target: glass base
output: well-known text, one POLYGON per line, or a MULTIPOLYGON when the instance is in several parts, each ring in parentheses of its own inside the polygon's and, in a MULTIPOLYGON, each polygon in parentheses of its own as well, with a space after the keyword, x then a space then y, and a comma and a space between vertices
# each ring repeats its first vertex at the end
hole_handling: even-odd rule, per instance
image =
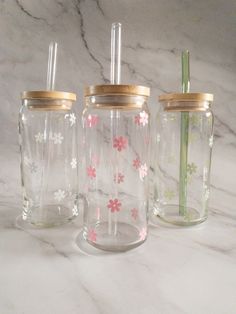
POLYGON ((188 207, 185 214, 180 214, 179 207, 178 205, 163 205, 161 209, 159 208, 154 208, 153 213, 153 215, 158 217, 164 221, 165 222, 180 226, 189 226, 198 224, 204 222, 207 218, 207 216, 202 216, 196 209, 188 207))
POLYGON ((107 222, 96 224, 98 225, 88 228, 90 229, 85 228, 83 235, 86 241, 90 244, 96 248, 107 251, 114 252, 120 252, 127 251, 131 249, 135 248, 145 242, 146 238, 146 234, 142 233, 139 229, 129 224, 125 223, 118 222, 116 228, 117 231, 109 234, 109 226, 107 222))
POLYGON ((24 209, 22 215, 22 219, 26 222, 39 228, 48 228, 57 226, 68 223, 69 222, 78 216, 78 213, 73 213, 71 208, 68 208, 64 206, 59 205, 55 204, 57 205, 52 205, 44 206, 46 207, 40 209, 39 207, 33 207, 26 209, 24 209))

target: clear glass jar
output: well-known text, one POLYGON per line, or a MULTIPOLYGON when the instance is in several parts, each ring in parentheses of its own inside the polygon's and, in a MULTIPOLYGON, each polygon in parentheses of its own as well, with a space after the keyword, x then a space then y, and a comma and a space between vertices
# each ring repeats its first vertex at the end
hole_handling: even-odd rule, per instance
POLYGON ((178 225, 191 225, 199 223, 206 219, 209 199, 211 155, 213 142, 213 115, 211 109, 211 105, 213 98, 213 94, 193 93, 186 94, 169 94, 160 96, 161 108, 157 117, 156 154, 154 194, 154 206, 153 215, 161 218, 165 221, 178 225))
POLYGON ((76 95, 71 93, 51 91, 29 91, 22 94, 22 106, 20 111, 19 122, 20 147, 21 151, 21 173, 23 192, 23 207, 22 218, 31 224, 43 227, 48 227, 65 223, 78 215, 78 182, 77 164, 78 160, 77 155, 77 120, 73 105, 76 99, 76 95))
POLYGON ((85 192, 84 237, 89 243, 98 248, 111 251, 124 251, 136 247, 145 241, 147 236, 148 183, 149 153, 149 114, 147 104, 147 99, 149 95, 149 88, 140 86, 126 85, 101 85, 88 87, 85 91, 85 102, 86 106, 83 113, 84 143, 86 178, 85 192))

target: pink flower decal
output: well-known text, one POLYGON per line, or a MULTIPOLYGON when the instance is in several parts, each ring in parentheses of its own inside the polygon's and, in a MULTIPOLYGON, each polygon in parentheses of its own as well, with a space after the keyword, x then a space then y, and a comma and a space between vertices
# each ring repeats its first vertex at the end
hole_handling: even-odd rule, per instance
POLYGON ((94 115, 88 115, 88 117, 86 119, 86 126, 91 128, 96 126, 98 123, 98 117, 94 115))
POLYGON ((128 141, 127 138, 121 136, 119 137, 115 137, 113 140, 113 148, 116 148, 119 152, 122 151, 122 150, 127 148, 128 141))
POLYGON ((97 234, 94 229, 90 229, 88 232, 88 240, 92 242, 96 242, 97 238, 97 234))
POLYGON ((135 118, 135 124, 145 126, 147 123, 148 125, 148 118, 149 118, 148 114, 144 111, 143 111, 138 114, 140 115, 136 115, 135 118))
POLYGON ((137 158, 133 160, 133 166, 135 169, 139 169, 139 168, 141 164, 141 163, 138 157, 137 158))
POLYGON ((120 173, 116 174, 114 176, 114 182, 118 183, 119 184, 122 182, 124 182, 124 175, 120 173))
POLYGON ((141 116, 137 115, 135 117, 135 124, 140 125, 140 117, 141 116))
POLYGON ((131 215, 135 221, 136 219, 137 221, 138 215, 138 210, 136 208, 132 208, 134 209, 131 209, 131 215))
POLYGON ((110 199, 108 204, 107 207, 112 210, 110 211, 113 212, 113 213, 117 211, 118 213, 121 209, 121 204, 118 199, 110 199))
POLYGON ((141 111, 139 115, 140 117, 139 121, 141 125, 146 126, 144 125, 148 124, 148 114, 144 111, 142 111, 142 113, 141 111))
POLYGON ((143 227, 140 232, 139 234, 140 238, 140 240, 144 241, 146 239, 147 233, 147 229, 143 227))
POLYGON ((143 181, 145 176, 147 176, 148 169, 146 163, 142 164, 144 165, 140 165, 139 172, 139 176, 141 181, 143 181))
POLYGON ((94 167, 90 166, 87 168, 87 175, 92 179, 96 177, 96 169, 94 167))

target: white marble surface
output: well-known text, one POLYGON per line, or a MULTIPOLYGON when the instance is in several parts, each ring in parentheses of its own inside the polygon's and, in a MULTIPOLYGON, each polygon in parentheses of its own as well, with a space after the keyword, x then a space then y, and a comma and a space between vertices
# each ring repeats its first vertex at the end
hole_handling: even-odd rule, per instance
POLYGON ((235 89, 236 83, 235 37, 236 25, 235 19, 236 5, 234 0, 220 1, 144 0, 83 0, 72 1, 0 0, 0 84, 1 97, 0 116, 0 199, 0 313, 34 314, 75 313, 83 314, 104 313, 166 314, 170 313, 213 314, 234 314, 236 310, 236 211, 235 207, 236 195, 236 123, 235 89), (152 88, 150 107, 154 116, 158 107, 156 99, 159 93, 180 90, 180 50, 187 47, 191 53, 192 91, 214 92, 215 134, 215 144, 213 154, 210 211, 209 219, 205 224, 192 228, 184 229, 162 226, 150 228, 150 235, 147 242, 139 248, 124 254, 113 255, 90 251, 80 240, 78 248, 75 242, 81 229, 82 213, 75 222, 67 226, 50 230, 32 230, 16 224, 15 219, 21 210, 17 121, 20 104, 19 94, 22 90, 43 89, 45 85, 48 45, 51 40, 57 40, 60 44, 57 89, 75 91, 79 94, 78 111, 82 111, 82 86, 89 84, 107 82, 109 78, 110 23, 120 21, 123 25, 122 77, 124 83, 146 84, 152 88))

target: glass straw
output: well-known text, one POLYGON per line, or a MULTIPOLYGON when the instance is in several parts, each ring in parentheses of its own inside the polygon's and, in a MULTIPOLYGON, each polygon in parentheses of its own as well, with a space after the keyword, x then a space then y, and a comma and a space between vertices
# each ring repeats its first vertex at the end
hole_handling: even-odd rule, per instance
MULTIPOLYGON (((188 153, 188 142, 189 120, 189 112, 181 112, 181 119, 180 142, 180 161, 179 184, 179 215, 185 216, 187 212, 187 175, 188 153)), ((190 51, 186 50, 182 52, 182 93, 189 93, 190 89, 190 77, 189 56, 189 52, 190 51)))
POLYGON ((55 86, 56 67, 57 65, 57 42, 51 42, 49 46, 48 62, 47 79, 47 90, 54 90, 55 86))
MULTIPOLYGON (((111 61, 110 84, 120 84, 121 68, 121 23, 113 23, 111 29, 111 61)), ((111 110, 111 143, 113 143, 113 139, 117 136, 118 132, 118 126, 120 114, 119 110, 111 110)), ((113 213, 109 209, 108 228, 108 234, 116 236, 117 234, 117 212, 113 213)), ((118 163, 119 157, 116 151, 114 158, 114 164, 113 162, 114 168, 113 168, 115 175, 114 185, 115 193, 115 198, 118 199, 118 185, 117 181, 119 169, 118 171, 118 163)))
MULTIPOLYGON (((45 121, 44 134, 44 138, 47 139, 44 146, 43 155, 44 162, 41 185, 42 183, 42 185, 40 197, 40 202, 41 216, 43 220, 43 199, 44 191, 48 189, 48 183, 49 173, 51 153, 50 140, 49 140, 51 124, 51 114, 50 112, 46 112, 45 121)), ((51 42, 49 46, 48 60, 47 77, 47 84, 46 88, 49 92, 50 91, 54 90, 55 86, 56 69, 57 63, 57 42, 51 42)))
POLYGON ((113 23, 111 29, 111 63, 110 82, 112 84, 120 84, 121 63, 121 23, 113 23))

